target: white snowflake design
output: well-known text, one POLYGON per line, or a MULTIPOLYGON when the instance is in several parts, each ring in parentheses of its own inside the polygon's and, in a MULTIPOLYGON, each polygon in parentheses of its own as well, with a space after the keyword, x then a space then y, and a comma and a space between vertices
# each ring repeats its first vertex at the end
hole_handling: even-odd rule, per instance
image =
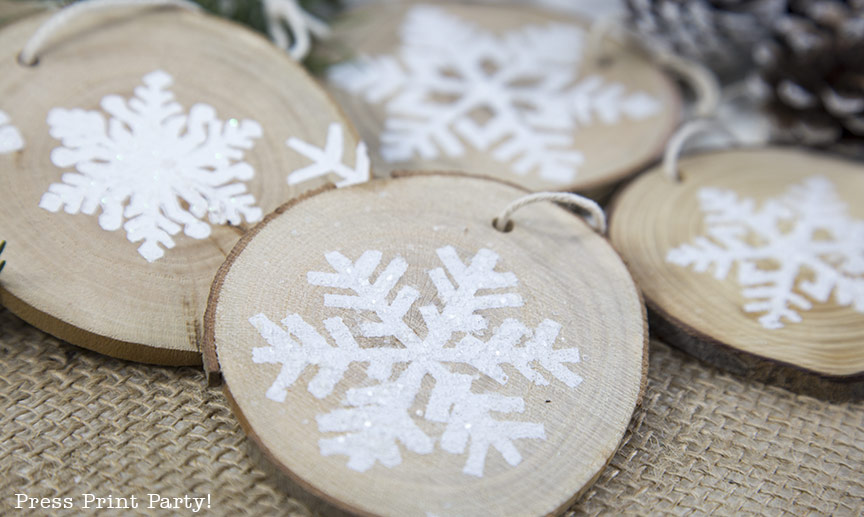
POLYGON ((51 184, 38 205, 54 213, 63 208, 69 214, 82 213, 92 215, 101 207, 100 226, 109 232, 124 227, 130 242, 143 241, 137 251, 149 262, 155 261, 165 254, 161 246, 172 249, 175 244, 171 236, 183 231, 189 238, 204 239, 210 235, 211 228, 204 218, 215 224, 254 222, 260 220, 262 212, 243 182, 254 177, 254 169, 241 159, 263 131, 255 120, 219 120, 212 106, 201 103, 193 105, 187 116, 168 88, 172 83, 172 76, 158 69, 144 76, 143 85, 135 89, 135 96, 127 100, 115 95, 104 96, 100 106, 112 117, 107 120, 101 112, 76 109, 53 108, 47 116, 51 135, 63 144, 51 152, 52 163, 63 168, 74 167, 76 171, 63 173, 62 182, 51 184))
POLYGON ((422 419, 431 427, 441 423, 440 448, 451 454, 468 453, 463 473, 482 477, 489 447, 495 447, 511 467, 519 464, 522 458, 513 441, 521 439, 546 439, 543 423, 496 419, 492 413, 522 413, 526 407, 523 397, 473 391, 474 381, 484 375, 505 386, 509 377, 501 367, 508 364, 534 385, 548 385, 551 381, 534 368, 537 364, 568 387, 576 388, 583 379, 564 364, 581 361, 577 347, 554 348, 561 326, 548 318, 532 329, 515 318, 506 318, 485 341, 483 337, 489 324, 483 310, 524 306, 522 297, 512 289, 519 283, 514 273, 494 271, 500 256, 488 249, 481 249, 466 265, 452 246, 436 250, 443 267, 426 271, 436 289, 438 303, 421 306, 418 310, 426 328, 425 338, 409 325, 409 314, 422 293, 408 284, 392 293, 410 266, 402 257, 393 258, 373 281, 373 274, 383 259, 381 251, 367 250, 354 262, 337 251, 326 253, 326 259, 335 272, 308 272, 307 283, 335 291, 324 294, 324 306, 352 310, 360 319, 373 315, 373 320, 359 322, 359 336, 373 340, 376 346, 361 346, 340 316, 323 320, 326 336, 290 310, 279 326, 262 313, 248 319, 270 346, 252 349, 254 363, 282 364, 282 369, 265 396, 280 403, 306 368, 318 369, 306 389, 319 400, 329 397, 352 363, 366 363, 366 374, 373 385, 348 387, 340 408, 316 416, 319 432, 339 434, 319 439, 321 455, 347 455, 349 468, 364 472, 377 462, 389 468, 402 463, 399 442, 412 453, 429 454, 435 450, 435 439, 417 425, 422 419), (421 384, 428 375, 435 383, 428 394, 422 392, 421 384), (453 371, 448 365, 469 366, 475 375, 453 371), (425 407, 419 407, 421 397, 426 400, 425 407))
POLYGON ((292 185, 304 182, 313 178, 325 176, 333 172, 342 179, 334 184, 338 187, 344 187, 368 181, 370 177, 370 161, 365 143, 359 142, 355 151, 355 166, 352 168, 343 163, 344 143, 343 129, 340 123, 331 123, 328 129, 327 139, 324 148, 319 148, 297 138, 290 138, 286 143, 292 149, 313 161, 310 165, 294 171, 287 178, 288 183, 292 185))
POLYGON ((12 125, 9 115, 0 109, 0 154, 8 154, 23 149, 24 145, 24 140, 18 128, 12 125))
POLYGON ((572 182, 584 160, 583 154, 573 147, 573 131, 596 123, 615 124, 625 119, 639 120, 651 116, 660 111, 660 101, 644 92, 627 93, 623 85, 606 81, 598 75, 579 77, 580 51, 585 45, 585 31, 576 26, 554 23, 543 26, 526 26, 498 37, 436 7, 422 5, 408 10, 401 32, 402 46, 397 55, 367 57, 332 67, 328 74, 329 80, 339 87, 365 98, 368 103, 385 103, 388 116, 380 138, 380 153, 387 162, 407 161, 416 156, 431 160, 439 156, 458 157, 464 154, 467 144, 510 166, 515 173, 525 175, 536 171, 545 180, 561 184, 572 182))
POLYGON ((722 280, 728 276, 733 266, 737 266, 737 282, 743 287, 742 296, 753 301, 744 306, 745 312, 764 313, 758 320, 765 329, 778 329, 784 326, 784 320, 795 323, 803 321, 798 312, 811 309, 813 301, 827 303, 833 292, 834 301, 841 306, 851 306, 858 312, 864 313, 864 220, 852 219, 847 212, 847 205, 839 198, 831 181, 824 177, 814 176, 792 186, 781 197, 767 200, 758 207, 754 199, 740 198, 734 191, 714 188, 701 188, 698 194, 707 234, 669 251, 666 258, 668 262, 703 272, 713 268, 715 278, 722 280))

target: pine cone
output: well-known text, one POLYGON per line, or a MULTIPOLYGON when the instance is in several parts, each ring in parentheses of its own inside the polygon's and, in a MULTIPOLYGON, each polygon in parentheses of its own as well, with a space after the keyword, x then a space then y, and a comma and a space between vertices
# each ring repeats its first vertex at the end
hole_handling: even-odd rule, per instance
POLYGON ((864 157, 864 0, 627 0, 635 29, 650 40, 650 44, 691 58, 714 70, 723 79, 733 79, 755 74, 770 110, 777 122, 777 137, 781 140, 815 146, 831 146, 833 150, 864 157))
POLYGON ((786 0, 626 0, 630 10, 630 23, 650 47, 675 53, 701 63, 710 68, 723 79, 734 79, 742 77, 752 66, 752 48, 766 33, 765 28, 779 15, 785 12, 786 0))
POLYGON ((840 142, 841 146, 864 147, 864 49, 864 0, 788 0, 786 12, 772 23, 769 36, 757 45, 753 54, 759 75, 770 98, 769 105, 778 118, 784 139, 811 145, 823 146, 840 142))

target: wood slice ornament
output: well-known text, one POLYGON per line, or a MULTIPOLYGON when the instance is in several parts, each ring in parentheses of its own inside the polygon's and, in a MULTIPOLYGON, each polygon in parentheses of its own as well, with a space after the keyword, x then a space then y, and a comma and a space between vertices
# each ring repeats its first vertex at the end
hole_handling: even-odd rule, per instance
POLYGON ((493 228, 493 217, 508 203, 526 194, 521 188, 477 176, 429 173, 376 181, 340 190, 329 189, 286 204, 240 240, 216 277, 205 317, 205 368, 223 376, 225 393, 251 439, 287 478, 333 507, 361 515, 481 515, 495 508, 510 515, 546 515, 563 511, 598 475, 616 450, 643 390, 647 349, 644 311, 633 281, 610 245, 575 214, 548 202, 519 209, 506 233, 493 228))
POLYGON ((260 36, 237 25, 198 12, 176 9, 107 9, 95 9, 97 2, 80 2, 52 17, 33 17, 0 31, 0 180, 5 188, 0 210, 0 236, 9 242, 3 257, 8 261, 0 282, 0 302, 30 323, 73 344, 121 358, 164 364, 200 363, 199 341, 208 289, 220 264, 246 229, 292 196, 330 181, 349 183, 368 178, 368 162, 354 132, 325 92, 291 59, 260 36))
POLYGON ((678 165, 681 181, 670 180, 658 166, 629 185, 615 200, 610 231, 612 243, 621 254, 646 297, 653 330, 666 341, 708 361, 745 376, 829 398, 860 398, 864 393, 864 205, 864 166, 819 154, 784 148, 762 148, 707 152, 683 158, 678 165))
POLYGON ((563 190, 584 192, 596 197, 658 157, 679 120, 680 102, 678 90, 656 65, 622 45, 610 44, 602 61, 589 47, 589 26, 580 20, 527 7, 468 5, 439 2, 379 4, 350 11, 333 28, 336 49, 351 58, 327 70, 328 89, 359 129, 362 137, 370 146, 374 170, 381 175, 397 169, 458 170, 477 175, 495 171, 495 176, 533 191, 563 190))

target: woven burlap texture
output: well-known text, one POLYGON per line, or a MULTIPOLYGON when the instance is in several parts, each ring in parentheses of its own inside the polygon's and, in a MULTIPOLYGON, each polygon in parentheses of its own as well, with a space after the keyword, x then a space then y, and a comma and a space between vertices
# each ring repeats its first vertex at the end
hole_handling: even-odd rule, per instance
MULTIPOLYGON (((14 511, 16 492, 35 497, 72 497, 79 501, 82 493, 123 496, 159 493, 167 497, 211 493, 211 507, 198 515, 310 515, 307 508, 281 491, 249 457, 247 440, 219 389, 208 389, 201 369, 146 366, 112 359, 55 340, 0 308, 0 515, 37 515, 48 510, 14 511)), ((565 515, 735 514, 860 515, 864 507, 864 403, 832 404, 765 385, 745 381, 708 367, 661 343, 652 343, 648 384, 642 408, 637 411, 621 448, 597 482, 565 515)), ((74 507, 68 514, 130 515, 130 510, 83 511, 74 507)), ((191 515, 189 509, 174 513, 149 510, 162 515, 191 515)))

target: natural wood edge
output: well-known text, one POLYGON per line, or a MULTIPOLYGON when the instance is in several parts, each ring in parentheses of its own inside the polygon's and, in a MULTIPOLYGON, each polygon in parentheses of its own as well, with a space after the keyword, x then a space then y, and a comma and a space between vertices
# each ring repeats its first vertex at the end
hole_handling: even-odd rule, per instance
POLYGON ((268 474, 272 475, 278 487, 310 507, 316 510, 316 514, 339 517, 346 516, 375 517, 379 516, 358 509, 345 502, 332 497, 305 481, 277 459, 275 455, 268 449, 249 423, 233 396, 227 384, 223 384, 222 390, 250 443, 249 449, 253 460, 268 474))
MULTIPOLYGON (((702 361, 750 380, 777 385, 794 392, 836 402, 864 399, 864 372, 843 376, 826 374, 781 361, 750 353, 721 342, 702 333, 667 313, 643 293, 650 331, 662 341, 687 353, 702 361)), ((774 149, 819 156, 851 164, 858 164, 847 157, 797 147, 792 145, 773 144, 769 146, 737 146, 721 149, 702 149, 690 152, 681 158, 684 166, 688 158, 730 152, 758 152, 774 149)), ((610 230, 610 238, 619 203, 633 182, 618 187, 612 195, 606 211, 610 230)), ((660 164, 656 163, 646 169, 644 174, 657 174, 660 164)), ((619 254, 629 269, 628 259, 619 254)), ((684 174, 681 181, 687 181, 684 174)))
POLYGON ((34 308, 9 292, 2 287, 2 279, 0 279, 0 304, 31 325, 73 345, 115 358, 149 364, 174 366, 201 365, 201 356, 198 351, 175 350, 119 340, 89 332, 34 308))
POLYGON ((222 286, 228 272, 237 258, 256 235, 274 219, 289 209, 298 204, 321 193, 336 189, 335 184, 329 183, 321 187, 306 192, 282 204, 266 216, 243 236, 234 246, 218 270, 211 285, 203 320, 204 324, 204 331, 200 346, 202 362, 209 386, 217 386, 222 382, 221 373, 215 341, 215 314, 222 286))
POLYGON ((391 179, 400 179, 421 176, 433 176, 456 177, 474 179, 488 180, 514 188, 528 194, 532 192, 522 186, 510 181, 503 179, 486 175, 474 174, 462 171, 432 170, 396 170, 391 173, 391 179))
POLYGON ((586 484, 568 501, 548 516, 555 516, 563 514, 575 504, 577 504, 582 497, 597 481, 610 464, 621 447, 633 418, 635 412, 642 404, 647 387, 648 372, 649 364, 649 352, 650 344, 649 325, 646 306, 641 292, 636 285, 634 280, 634 289, 639 300, 642 314, 643 332, 642 368, 639 392, 627 424, 620 436, 613 452, 606 460, 604 464, 586 484))
POLYGON ((618 189, 629 184, 631 180, 643 172, 655 166, 659 163, 664 153, 668 141, 684 120, 683 115, 683 96, 679 86, 660 65, 646 58, 654 66, 663 70, 661 74, 670 91, 679 92, 670 107, 675 113, 674 121, 658 141, 657 149, 644 162, 635 164, 631 167, 623 167, 613 174, 587 182, 566 187, 557 190, 580 193, 594 199, 611 199, 618 189))
POLYGON ((649 314, 650 328, 662 340, 705 362, 750 380, 777 385, 797 393, 812 396, 834 402, 854 401, 864 399, 864 372, 843 376, 829 375, 741 350, 721 342, 702 333, 666 313, 649 299, 647 303, 649 314))
MULTIPOLYGON (((279 488, 285 491, 322 515, 337 516, 354 515, 364 517, 378 517, 330 496, 326 493, 309 484, 276 458, 257 435, 234 398, 227 383, 223 382, 215 340, 215 314, 222 286, 230 268, 254 236, 275 218, 306 200, 336 188, 331 184, 306 193, 280 206, 249 231, 233 248, 217 273, 209 295, 204 320, 204 335, 201 346, 205 370, 210 387, 222 384, 222 390, 232 410, 249 440, 250 455, 263 470, 274 477, 279 488)), ((569 499, 546 515, 551 516, 561 515, 581 498, 596 482, 611 462, 625 437, 634 412, 642 403, 647 386, 650 336, 646 305, 643 295, 631 277, 634 291, 640 303, 643 340, 640 385, 628 425, 624 428, 612 453, 587 483, 569 499)), ((531 192, 523 187, 502 179, 456 171, 424 171, 396 170, 387 178, 375 179, 367 183, 347 188, 361 188, 365 185, 414 177, 445 176, 487 180, 512 187, 526 193, 531 192)), ((565 207, 552 203, 575 217, 583 224, 587 224, 581 216, 565 207)), ((597 234, 601 238, 611 246, 608 236, 597 234)))

